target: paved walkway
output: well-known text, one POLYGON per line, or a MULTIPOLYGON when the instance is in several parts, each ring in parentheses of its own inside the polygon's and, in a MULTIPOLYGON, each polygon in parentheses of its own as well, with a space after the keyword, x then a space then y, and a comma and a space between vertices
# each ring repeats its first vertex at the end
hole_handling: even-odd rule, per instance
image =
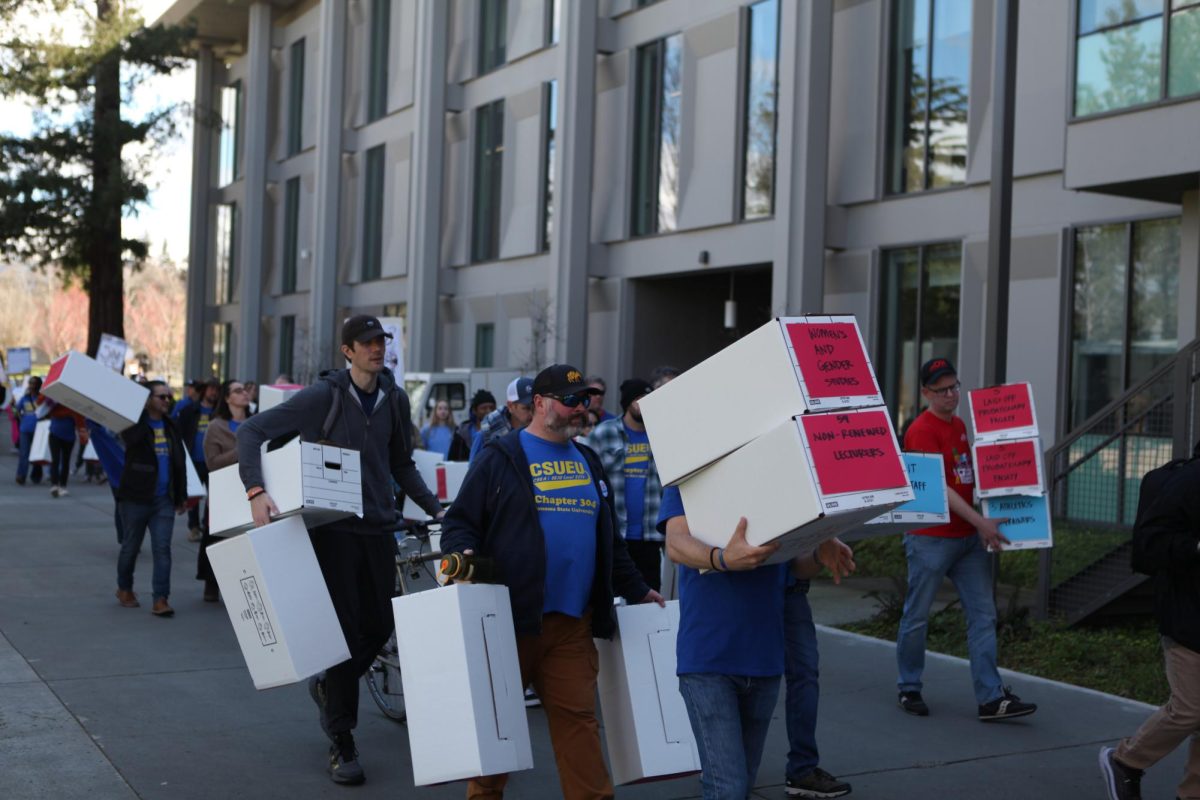
MULTIPOLYGON (((13 481, 16 458, 3 453, 0 469, 0 799, 273 798, 364 797, 461 798, 463 785, 413 789, 406 728, 382 717, 364 691, 358 739, 369 783, 357 790, 333 786, 324 771, 327 744, 315 721, 315 711, 302 685, 256 693, 250 682, 222 606, 201 602, 201 584, 193 580, 196 545, 186 542, 183 519, 176 526, 171 602, 178 611, 174 619, 156 619, 148 611, 150 563, 148 542, 138 564, 135 587, 146 605, 124 610, 114 600, 116 548, 109 489, 73 483, 70 497, 54 501, 45 487, 17 487, 13 481)), ((819 735, 825 768, 852 781, 856 798, 1103 798, 1095 763, 1098 746, 1133 731, 1151 710, 1145 705, 1017 674, 1007 675, 1017 693, 1043 706, 1032 718, 991 726, 975 721, 967 667, 955 658, 930 657, 926 695, 934 714, 922 720, 902 714, 894 705, 894 649, 890 644, 822 628, 822 695, 819 735)), ((543 712, 530 711, 536 769, 513 776, 508 797, 555 798, 559 793, 543 712)), ((781 705, 771 730, 755 796, 780 799, 787 746, 781 705)), ((844 620, 870 607, 859 587, 815 589, 819 621, 844 620)), ((617 790, 622 798, 689 798, 699 796, 698 781, 692 778, 617 790)), ((1179 751, 1146 777, 1146 797, 1170 799, 1184 759, 1179 751)))

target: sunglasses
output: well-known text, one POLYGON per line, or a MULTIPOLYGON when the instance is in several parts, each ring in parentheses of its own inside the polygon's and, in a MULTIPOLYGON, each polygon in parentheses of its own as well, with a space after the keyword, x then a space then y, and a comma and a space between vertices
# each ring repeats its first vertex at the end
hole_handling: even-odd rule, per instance
POLYGON ((581 406, 586 409, 590 406, 592 398, 592 394, 573 394, 564 396, 552 395, 545 395, 558 401, 568 408, 572 409, 581 406))

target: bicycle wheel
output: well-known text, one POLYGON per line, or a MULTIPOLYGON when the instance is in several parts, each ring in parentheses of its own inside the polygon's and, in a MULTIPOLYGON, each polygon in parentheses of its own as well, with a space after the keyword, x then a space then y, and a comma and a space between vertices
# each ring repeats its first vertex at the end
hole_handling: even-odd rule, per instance
POLYGON ((396 642, 394 633, 364 676, 369 693, 376 704, 385 716, 397 722, 404 722, 406 718, 406 709, 396 642))

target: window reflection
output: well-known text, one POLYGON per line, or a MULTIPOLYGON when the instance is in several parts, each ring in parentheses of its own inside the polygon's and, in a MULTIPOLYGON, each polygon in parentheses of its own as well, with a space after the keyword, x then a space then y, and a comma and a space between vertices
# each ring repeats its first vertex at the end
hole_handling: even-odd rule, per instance
POLYGON ((230 184, 237 178, 241 118, 240 113, 241 83, 239 81, 221 89, 221 123, 219 149, 218 186, 224 186, 230 184))
POLYGON ((744 131, 745 148, 743 166, 744 176, 743 217, 748 218, 767 216, 773 213, 775 166, 778 69, 778 0, 764 0, 750 7, 749 39, 747 49, 744 131))
POLYGON ((682 36, 678 34, 665 39, 663 48, 662 97, 660 132, 660 150, 658 196, 658 231, 673 231, 677 225, 680 133, 681 128, 682 70, 682 36))

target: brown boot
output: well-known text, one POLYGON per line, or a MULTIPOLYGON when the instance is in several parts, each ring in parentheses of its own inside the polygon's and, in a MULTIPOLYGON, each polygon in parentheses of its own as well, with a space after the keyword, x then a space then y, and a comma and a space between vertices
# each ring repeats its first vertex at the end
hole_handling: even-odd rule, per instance
POLYGON ((116 596, 120 605, 127 608, 132 608, 139 607, 140 604, 135 594, 129 590, 117 589, 116 596))
POLYGON ((154 602, 152 610, 152 614, 162 617, 170 617, 175 613, 173 608, 170 607, 166 599, 167 598, 157 598, 154 602))

